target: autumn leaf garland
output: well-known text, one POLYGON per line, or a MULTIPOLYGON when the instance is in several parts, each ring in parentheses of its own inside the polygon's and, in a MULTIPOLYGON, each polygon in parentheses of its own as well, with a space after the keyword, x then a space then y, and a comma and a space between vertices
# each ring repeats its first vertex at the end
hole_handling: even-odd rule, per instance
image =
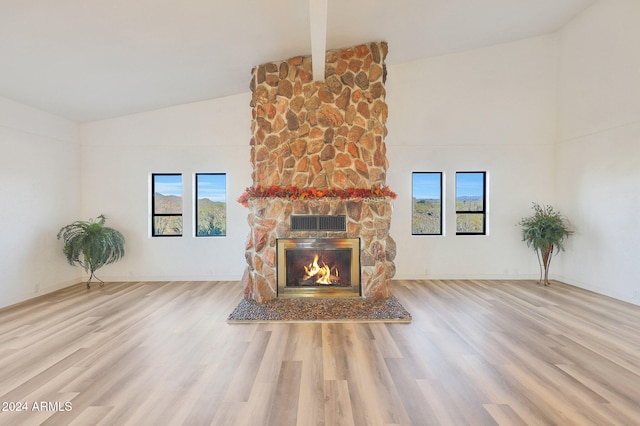
POLYGON ((282 198, 292 200, 319 199, 324 198, 338 198, 342 199, 357 198, 371 198, 388 197, 395 199, 397 194, 385 186, 375 186, 371 188, 348 188, 344 189, 332 188, 325 189, 311 188, 300 188, 293 186, 265 186, 259 185, 246 188, 245 192, 239 197, 237 201, 247 208, 249 198, 282 198))

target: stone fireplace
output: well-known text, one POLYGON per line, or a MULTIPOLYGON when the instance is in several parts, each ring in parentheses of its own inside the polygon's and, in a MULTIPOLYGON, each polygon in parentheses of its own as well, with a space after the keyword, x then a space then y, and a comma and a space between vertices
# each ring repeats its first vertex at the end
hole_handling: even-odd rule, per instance
POLYGON ((253 185, 240 199, 249 209, 248 221, 250 228, 245 254, 247 267, 243 276, 244 296, 260 303, 279 297, 340 296, 386 299, 392 296, 392 278, 395 273, 395 242, 389 234, 393 194, 386 186, 387 159, 385 142, 387 110, 385 89, 387 44, 382 41, 326 52, 325 82, 312 81, 311 57, 298 57, 258 66, 252 70, 252 123, 251 156, 253 185), (304 270, 316 268, 313 261, 330 276, 326 283, 317 283, 304 270))

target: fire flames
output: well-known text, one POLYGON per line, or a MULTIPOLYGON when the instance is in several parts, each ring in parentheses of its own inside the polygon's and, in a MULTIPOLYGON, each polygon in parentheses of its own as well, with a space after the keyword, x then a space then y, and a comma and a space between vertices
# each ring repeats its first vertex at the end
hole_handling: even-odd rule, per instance
POLYGON ((324 285, 330 285, 339 280, 339 275, 337 267, 331 267, 325 263, 321 266, 318 264, 319 256, 320 255, 316 254, 312 263, 307 266, 304 266, 305 274, 304 279, 305 281, 316 278, 314 283, 324 285))

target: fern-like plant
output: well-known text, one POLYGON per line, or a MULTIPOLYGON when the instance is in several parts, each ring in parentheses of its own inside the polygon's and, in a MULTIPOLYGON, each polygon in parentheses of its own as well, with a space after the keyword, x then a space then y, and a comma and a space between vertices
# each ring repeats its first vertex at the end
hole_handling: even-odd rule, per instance
POLYGON ((568 222, 566 218, 550 206, 533 203, 534 215, 523 218, 517 223, 522 227, 522 239, 526 242, 527 246, 533 249, 537 255, 540 267, 540 284, 549 285, 548 273, 554 249, 557 253, 564 249, 563 243, 566 238, 574 232, 569 229, 568 222))
POLYGON ((103 281, 95 276, 95 271, 105 265, 115 262, 124 256, 124 237, 120 232, 112 228, 104 226, 106 218, 102 213, 96 220, 82 221, 76 221, 60 229, 57 235, 58 239, 63 239, 64 243, 63 252, 69 264, 82 266, 90 275, 86 284, 89 289, 91 281, 94 277, 103 285, 103 281))

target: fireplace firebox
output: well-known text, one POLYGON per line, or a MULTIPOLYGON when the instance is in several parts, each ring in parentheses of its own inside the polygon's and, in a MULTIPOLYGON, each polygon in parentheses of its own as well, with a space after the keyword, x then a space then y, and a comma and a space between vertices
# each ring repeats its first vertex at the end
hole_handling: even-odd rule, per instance
POLYGON ((277 297, 356 297, 361 296, 360 276, 360 238, 294 238, 294 239, 277 239, 277 297))

